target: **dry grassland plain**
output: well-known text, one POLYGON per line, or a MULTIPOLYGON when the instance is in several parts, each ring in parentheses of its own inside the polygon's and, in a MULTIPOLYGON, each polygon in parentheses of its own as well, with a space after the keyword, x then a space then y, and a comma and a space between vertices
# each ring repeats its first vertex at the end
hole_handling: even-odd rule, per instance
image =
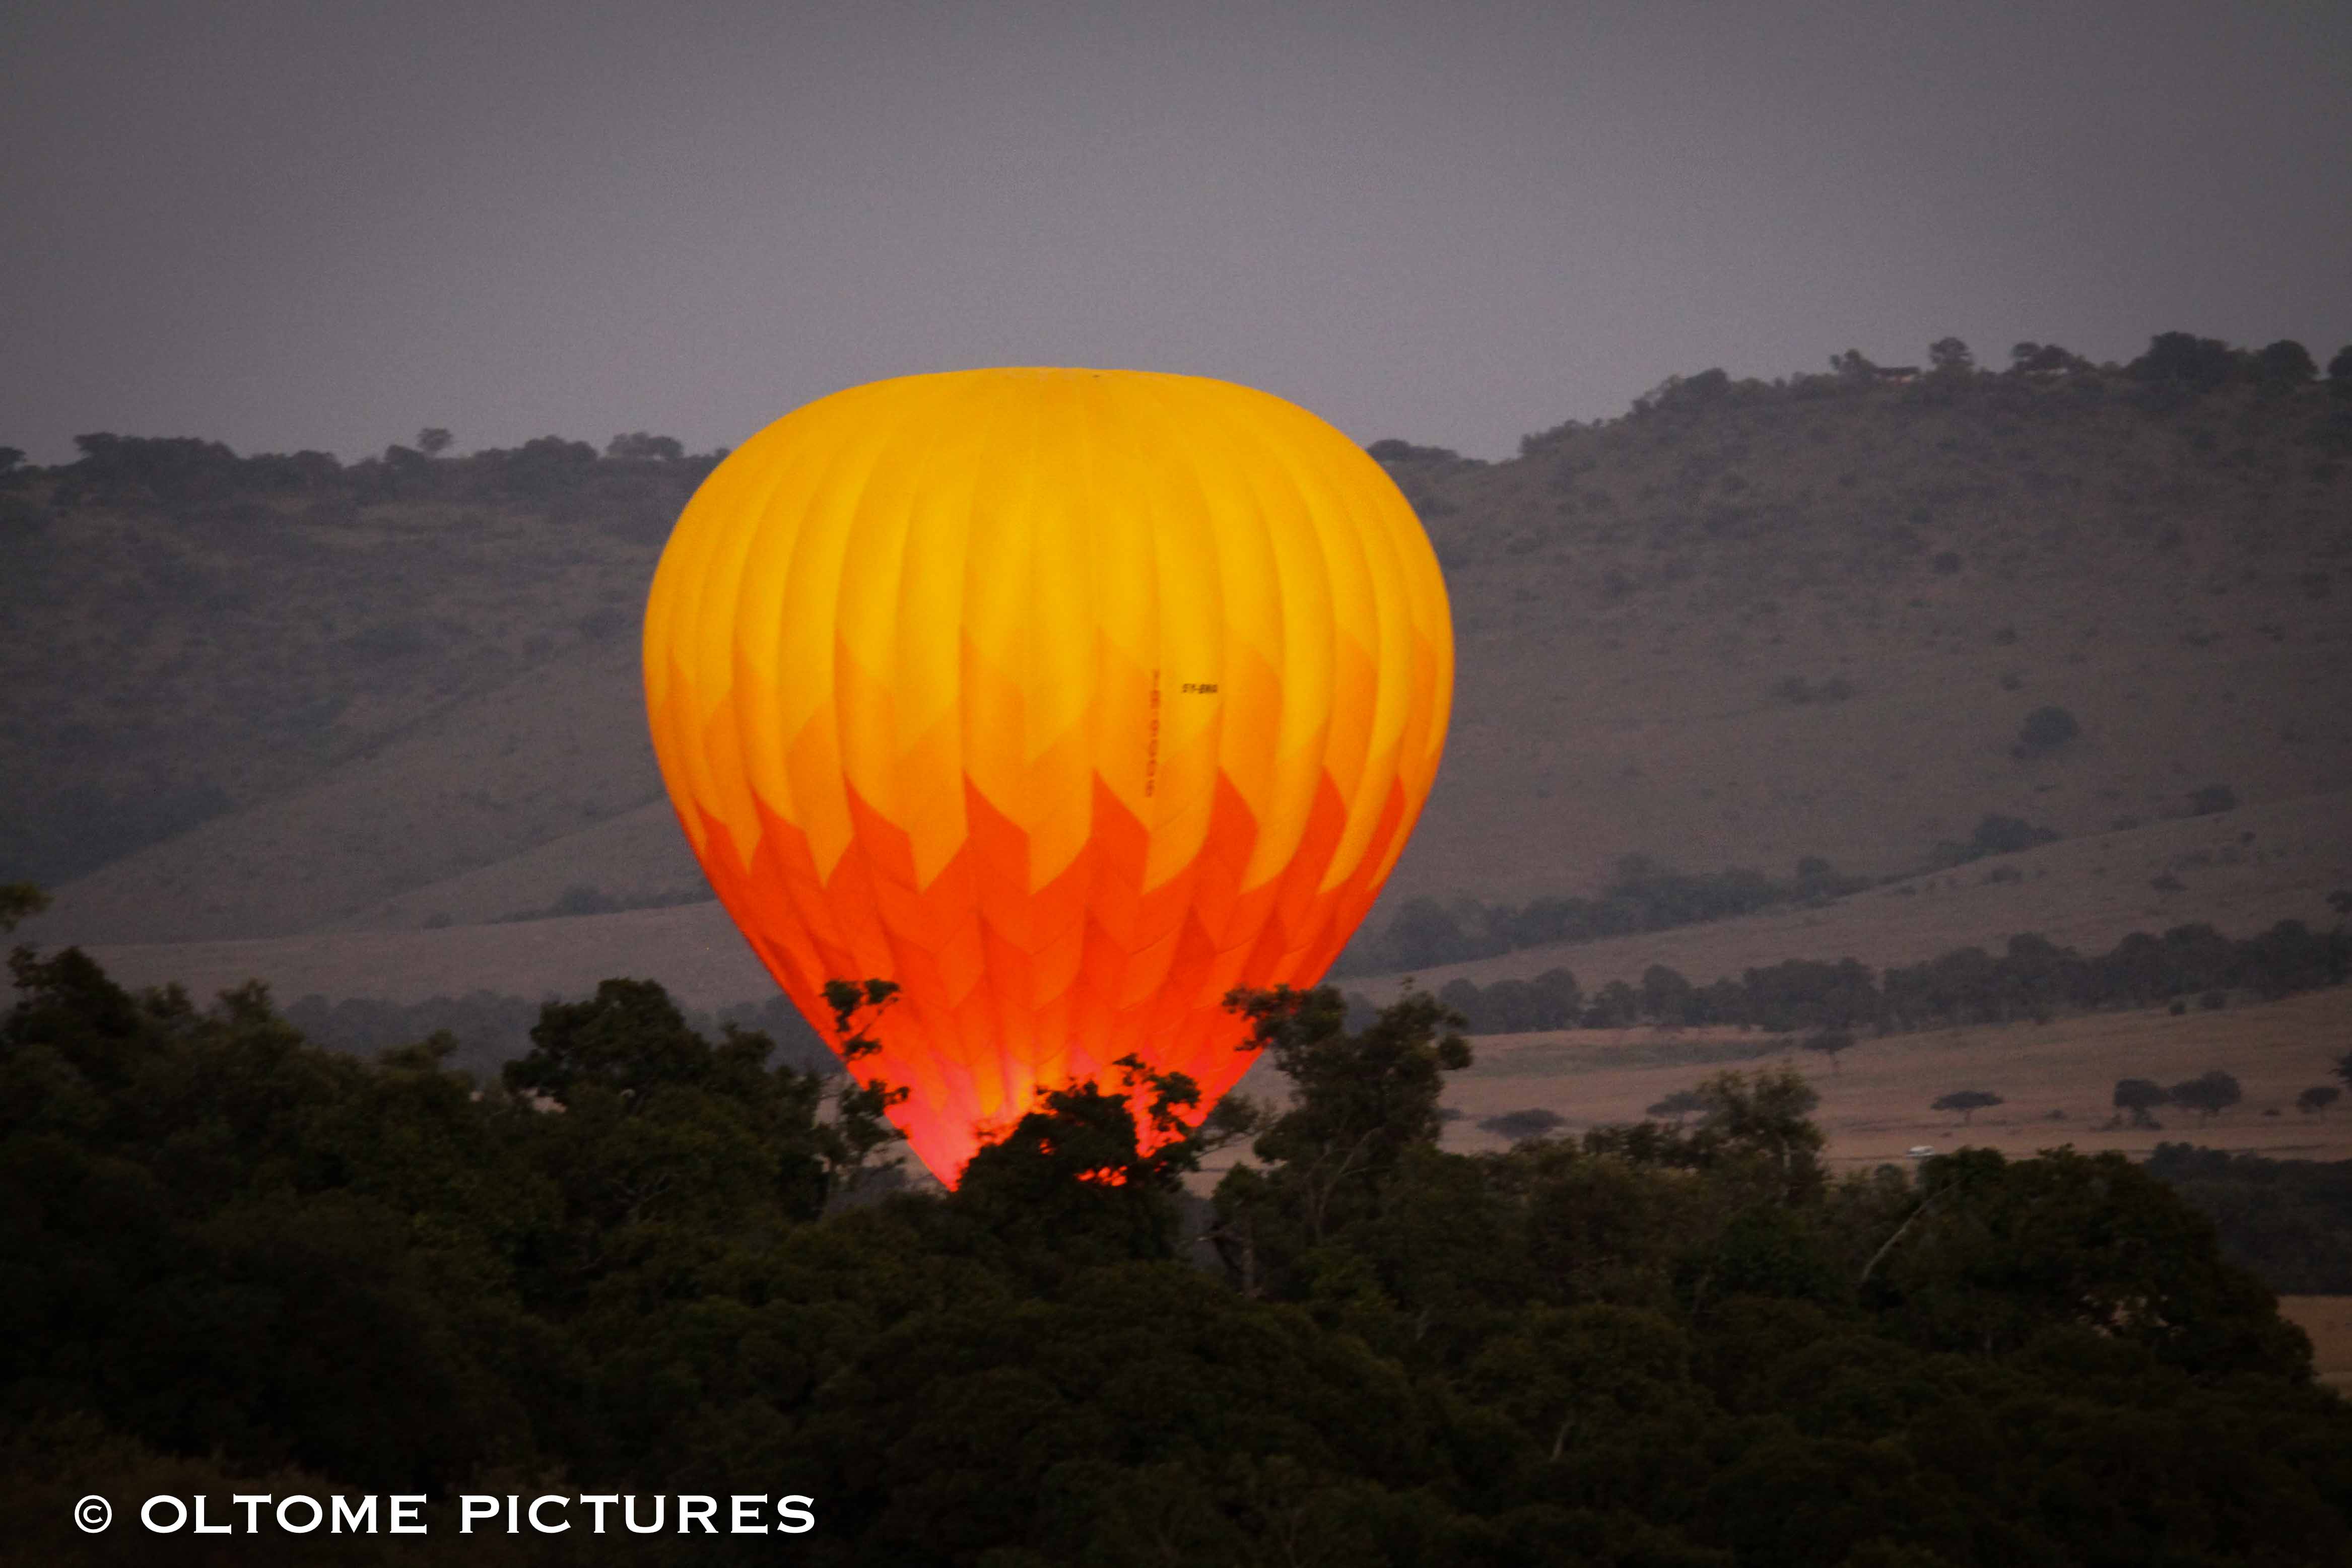
POLYGON ((1826 1155, 1832 1167, 1854 1168, 1904 1160, 1911 1148, 1992 1147, 2017 1157, 2063 1145, 2146 1158, 2164 1140, 2282 1158, 2327 1160, 2352 1158, 2352 1112, 2315 1117, 2293 1108, 2299 1090, 2333 1081, 2330 1069, 2352 1041, 2352 988, 2339 988, 2272 1002, 2175 1015, 2162 1009, 2084 1015, 2042 1023, 1928 1031, 1862 1040, 1834 1065, 1816 1053, 1775 1049, 1771 1037, 1724 1029, 1587 1030, 1477 1038, 1475 1066, 1450 1078, 1444 1103, 1462 1116, 1449 1126, 1448 1145, 1466 1152, 1507 1146, 1476 1123, 1514 1110, 1546 1109, 1564 1118, 1564 1131, 1642 1119, 1645 1107, 1724 1067, 1748 1069, 1791 1061, 1822 1095, 1815 1119, 1828 1139, 1826 1155), (2176 1082, 2218 1067, 2236 1076, 2244 1090, 2242 1103, 2210 1119, 2163 1110, 2158 1130, 2116 1125, 2111 1093, 2120 1076, 2176 1082), (2004 1103, 1968 1119, 1929 1108, 1941 1095, 1970 1088, 2001 1094, 2004 1103))

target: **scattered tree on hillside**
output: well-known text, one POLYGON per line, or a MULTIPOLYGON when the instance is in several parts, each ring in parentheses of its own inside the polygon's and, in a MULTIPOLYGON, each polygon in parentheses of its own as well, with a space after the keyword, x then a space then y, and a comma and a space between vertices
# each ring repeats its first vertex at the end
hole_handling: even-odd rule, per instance
POLYGON ((1420 445, 1400 438, 1390 437, 1374 440, 1367 448, 1368 455, 1381 463, 1450 463, 1460 461, 1460 455, 1453 449, 1432 445, 1420 445))
POLYGON ((39 887, 30 883, 0 884, 0 935, 13 930, 17 924, 47 907, 49 901, 47 894, 39 887))
POLYGON ((1685 411, 1725 400, 1731 393, 1732 382, 1727 371, 1720 368, 1713 368, 1687 376, 1674 374, 1633 401, 1633 411, 1636 416, 1662 411, 1685 411))
POLYGON ((2297 1095, 2295 1104, 2298 1111, 2307 1114, 2317 1114, 2324 1119, 2327 1109, 2340 1098, 2343 1091, 2333 1085, 2318 1085, 2304 1089, 2297 1095))
POLYGON ((2021 758, 2039 756, 2056 750, 2077 737, 2081 728, 2074 716, 2064 708, 2053 705, 2038 708, 2028 714, 2021 725, 2014 754, 2021 758))
POLYGON ((2032 824, 2022 819, 1989 812, 1979 821, 1968 841, 1939 841, 1932 857, 1937 864, 1958 865, 1989 856, 2013 853, 2057 841, 2062 837, 2055 830, 2032 824))
POLYGON ((1999 1105, 2005 1103, 2003 1095, 1978 1089, 1950 1092, 1932 1103, 1931 1109, 1939 1112, 1953 1112, 1961 1114, 1964 1124, 1970 1124, 1974 1111, 1999 1105))
POLYGON ((2352 391, 2352 345, 2347 345, 2331 357, 2327 366, 2327 378, 2332 387, 2338 392, 2352 391))
POLYGON ((427 427, 419 431, 415 443, 416 449, 429 457, 438 457, 454 444, 454 436, 448 429, 441 427, 427 427))
POLYGON ((1678 1125, 1689 1115, 1706 1111, 1710 1103, 1707 1098, 1695 1090, 1682 1090, 1670 1094, 1646 1107, 1643 1115, 1654 1119, 1673 1121, 1678 1125))
POLYGON ((1947 375, 1960 375, 1971 372, 1975 366, 1972 353, 1966 343, 1956 337, 1947 336, 1929 345, 1928 353, 1932 370, 1947 375))
POLYGON ((1824 1030, 1807 1036, 1801 1043, 1804 1050, 1826 1054, 1831 1061, 1833 1075, 1839 1071, 1839 1056, 1855 1043, 1855 1038, 1852 1031, 1844 1030, 1824 1030))
POLYGON ((1527 1108, 1484 1119, 1478 1123, 1480 1129, 1515 1143, 1548 1135, 1565 1124, 1565 1118, 1549 1109, 1527 1108))
POLYGON ((2212 784, 2192 791, 2189 800, 2189 815, 2202 816, 2219 814, 2234 810, 2239 803, 2233 790, 2225 784, 2212 784))
POLYGON ((1391 920, 1386 940, 1392 958, 1402 969, 1417 969, 1481 955, 1474 953, 1458 919, 1436 900, 1423 896, 1408 901, 1391 920))
POLYGON ((2152 1080, 2132 1078, 2119 1080, 2115 1087, 2112 1103, 2119 1112, 2128 1112, 2133 1126, 2153 1129, 2158 1126, 2152 1113, 2157 1107, 2170 1103, 2171 1092, 2152 1080))
POLYGON ((2172 1103, 2197 1111, 2202 1119, 2209 1121, 2221 1112, 2239 1103, 2242 1098, 2242 1087, 2234 1076, 2216 1068, 2192 1079, 2173 1084, 2168 1091, 2172 1103))
POLYGON ((2040 377, 2062 376, 2091 369, 2088 361, 2057 345, 2023 341, 2015 345, 2011 351, 2011 373, 2020 375, 2040 377))
POLYGON ((1589 1029, 1612 1029, 1628 1028, 1638 1022, 1640 1016, 1640 995, 1623 980, 1612 980, 1591 996, 1581 1019, 1582 1027, 1589 1029))
POLYGON ((1640 990, 1642 1014, 1664 1025, 1677 1026, 1691 1022, 1696 992, 1689 980, 1674 968, 1655 963, 1643 971, 1640 990))
POLYGON ((621 461, 680 461, 684 455, 683 444, 676 438, 637 432, 614 435, 607 444, 604 454, 607 458, 621 461))
POLYGON ((2319 370, 2309 351, 2299 342, 2290 340, 2281 340, 2265 347, 2252 356, 2250 368, 2258 382, 2274 386, 2300 386, 2316 379, 2319 370))
POLYGON ((2304 922, 2283 921, 2267 930, 2234 942, 2201 922, 2177 925, 2159 936, 2133 932, 2106 953, 2085 956, 2032 933, 2017 933, 1998 956, 1973 946, 1876 973, 1857 960, 1793 960, 1697 985, 1660 966, 1641 989, 1616 980, 1582 1001, 1565 970, 1481 986, 1465 977, 1448 982, 1440 996, 1478 1034, 1628 1027, 1643 1022, 1735 1027, 1796 1035, 1822 1030, 1893 1032, 1969 1025, 2047 1020, 2061 1011, 2170 1005, 2183 1014, 2195 996, 2217 1009, 2236 990, 2271 999, 2352 979, 2352 931, 2313 932, 2304 922))
POLYGON ((2235 371, 2241 353, 2223 340, 2171 330, 2153 337, 2148 351, 2126 366, 2126 374, 2152 384, 2175 386, 2192 392, 2209 392, 2229 381, 2235 371))

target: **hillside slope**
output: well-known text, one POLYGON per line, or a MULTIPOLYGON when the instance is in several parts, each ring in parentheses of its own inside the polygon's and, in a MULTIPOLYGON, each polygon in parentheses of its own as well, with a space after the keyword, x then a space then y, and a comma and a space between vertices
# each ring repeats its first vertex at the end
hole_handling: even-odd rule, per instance
MULTIPOLYGON (((1387 902, 1419 894, 1509 900, 1590 888, 1628 852, 1695 871, 1823 856, 1848 873, 1906 871, 1992 811, 2078 836, 2185 816, 2196 792, 2252 807, 2352 789, 2352 707, 2340 697, 2352 589, 2352 402, 2321 385, 2190 390, 2089 369, 2061 379, 1939 374, 1903 386, 1820 377, 1780 387, 1693 377, 1617 420, 1530 436, 1522 458, 1489 465, 1381 443, 1445 561, 1460 640, 1456 720, 1436 790, 1387 902), (2072 739, 2021 755, 2022 720, 2053 706, 2076 721, 2072 739)), ((405 465, 362 505, 76 497, 72 468, 16 482, 39 527, 11 556, 34 567, 5 607, 16 708, 1 736, 17 812, 70 816, 74 797, 212 789, 211 820, 68 883, 37 938, 148 942, 481 920, 558 906, 568 890, 594 889, 605 907, 677 897, 694 878, 654 793, 629 635, 666 519, 707 465, 594 460, 593 453, 516 489, 506 468, 405 465)))
POLYGON ((1998 379, 1878 388, 1809 401, 1765 388, 1538 436, 1514 464, 1399 465, 1447 561, 1463 649, 1458 717, 1436 797, 1398 879, 1405 886, 1509 898, 1591 884, 1618 854, 1641 851, 1692 870, 1738 862, 1781 871, 1806 853, 1865 872, 1900 869, 1995 810, 2077 834, 2185 812, 2190 792, 2219 783, 2249 802, 2332 791, 2352 783, 2352 706, 2341 701, 2352 547, 2351 409, 2321 394, 2218 393, 2181 407, 2151 407, 2112 377, 2052 385, 1998 379), (2081 734, 2042 756, 2015 756, 2022 719, 2045 705, 2066 709, 2081 734))
MULTIPOLYGON (((631 866, 633 882, 661 891, 700 887, 700 874, 677 830, 635 707, 635 648, 611 643, 448 706, 372 752, 336 768, 317 781, 209 822, 112 863, 61 889, 54 919, 118 942, 270 936, 386 922, 360 913, 401 895, 561 843, 562 886, 612 877, 611 866, 631 866), (578 840, 583 825, 617 822, 638 811, 657 811, 667 824, 664 858, 629 857, 606 833, 578 840)), ((494 919, 534 906, 528 892, 508 908, 456 896, 392 924, 494 919)))
MULTIPOLYGON (((1854 893, 1820 905, 1784 905, 1735 919, 1580 944, 1540 946, 1417 971, 1412 981, 1432 991, 1460 977, 1482 985, 1567 967, 1589 991, 1616 979, 1636 985, 1648 967, 1662 963, 1700 984, 1790 958, 1832 962, 1852 956, 1874 967, 1920 960, 1970 944, 1998 950, 2010 935, 2030 931, 2086 952, 2105 950, 2127 934, 2204 922, 2236 938, 2292 917, 2326 931, 2339 922, 2327 895, 2352 885, 2352 792, 2290 800, 2059 842, 1854 893)), ((412 1002, 484 990, 534 998, 548 992, 582 996, 609 975, 657 978, 698 1009, 766 999, 774 988, 717 904, 436 929, 345 929, 272 938, 102 945, 93 952, 125 984, 184 983, 199 998, 257 977, 269 981, 283 1000, 313 994, 412 1002)), ((677 830, 662 806, 576 836, 677 830)), ((1384 1002, 1403 976, 1349 977, 1339 985, 1384 1002)), ((452 903, 453 882, 431 890, 431 898, 452 903)))

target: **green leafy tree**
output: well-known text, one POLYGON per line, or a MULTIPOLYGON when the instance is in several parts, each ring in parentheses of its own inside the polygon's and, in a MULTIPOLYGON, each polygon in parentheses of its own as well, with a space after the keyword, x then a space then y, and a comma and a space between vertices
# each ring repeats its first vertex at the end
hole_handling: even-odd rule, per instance
POLYGON ((1553 1462, 1633 1421, 1654 1417, 1692 1401, 1690 1339, 1677 1324, 1661 1313, 1605 1303, 1591 1303, 1566 1309, 1536 1308, 1520 1317, 1511 1329, 1488 1340, 1468 1367, 1465 1382, 1474 1397, 1515 1423, 1530 1445, 1553 1462))
POLYGON ((860 1065, 881 1050, 870 1031, 883 1011, 896 1001, 899 989, 895 982, 869 978, 861 983, 837 979, 827 980, 822 991, 834 1016, 834 1048, 844 1067, 844 1075, 824 1092, 824 1112, 816 1134, 817 1148, 825 1166, 828 1193, 848 1197, 873 1180, 887 1178, 903 1166, 903 1154, 890 1152, 904 1137, 888 1118, 890 1108, 909 1097, 910 1088, 892 1085, 878 1077, 860 1077, 860 1065))
POLYGON ((200 1011, 176 990, 131 997, 77 949, 45 958, 21 948, 11 961, 20 997, 0 1026, 0 1190, 10 1192, 0 1302, 14 1328, 0 1361, 13 1414, 92 1417, 163 1452, 204 1455, 237 1469, 294 1463, 337 1475, 383 1475, 385 1485, 439 1486, 523 1441, 467 1327, 470 1301, 438 1290, 438 1262, 463 1251, 420 1247, 453 1207, 444 1195, 436 1215, 414 1216, 383 1189, 363 1152, 333 1137, 369 1072, 363 1064, 310 1048, 272 1012, 263 987, 243 987, 200 1011))
POLYGON ((548 1003, 531 1034, 532 1051, 504 1067, 503 1079, 509 1091, 543 1096, 569 1109, 587 1092, 603 1091, 640 1111, 651 1092, 664 1086, 702 1084, 740 1063, 749 1045, 739 1047, 733 1059, 724 1063, 689 1026, 660 984, 646 980, 609 979, 601 983, 593 998, 578 1003, 548 1003))
POLYGON ((1345 1001, 1333 988, 1297 992, 1286 987, 1268 991, 1234 991, 1226 1002, 1253 1026, 1249 1049, 1263 1052, 1295 1088, 1293 1104, 1266 1121, 1252 1149, 1265 1167, 1238 1166, 1221 1182, 1216 1194, 1216 1247, 1245 1290, 1255 1291, 1267 1269, 1279 1270, 1376 1211, 1381 1192, 1396 1176, 1411 1150, 1435 1147, 1443 1126, 1438 1113, 1443 1073, 1469 1066, 1472 1050, 1457 1031, 1461 1019, 1425 993, 1410 990, 1360 1033, 1345 1030, 1345 1001))
POLYGON ((1699 1130, 1722 1146, 1724 1160, 1735 1166, 1752 1169, 1768 1197, 1780 1202, 1804 1202, 1820 1195, 1825 1179, 1820 1157, 1826 1139, 1809 1117, 1819 1103, 1819 1095, 1794 1068, 1776 1067, 1748 1074, 1727 1070, 1704 1080, 1696 1090, 1707 1107, 1699 1130))
POLYGON ((1157 1073, 1132 1054, 1115 1062, 1120 1079, 1113 1090, 1087 1081, 1040 1092, 1037 1103, 1003 1137, 982 1146, 961 1173, 955 1205, 1021 1249, 1090 1263, 1173 1257, 1180 1224, 1177 1198, 1182 1176, 1197 1168, 1205 1139, 1188 1131, 1184 1116, 1200 1100, 1196 1084, 1183 1073, 1157 1073))
POLYGON ((2299 1383, 2308 1376, 2309 1342, 2275 1316, 2274 1299, 2256 1280, 2222 1260, 2213 1226, 2166 1185, 2118 1153, 2086 1155, 2064 1149, 2014 1162, 1991 1150, 1974 1149, 1922 1162, 1918 1205, 1874 1270, 1868 1302, 1887 1327, 1923 1347, 1987 1354, 2021 1348, 2046 1331, 2071 1325, 2145 1348, 2167 1363, 2200 1374, 2256 1369, 2299 1383))
POLYGON ((729 1025, 715 1046, 691 1029, 662 987, 653 981, 610 979, 581 1003, 548 1003, 531 1031, 532 1050, 502 1071, 509 1092, 562 1108, 535 1129, 565 1195, 570 1280, 593 1281, 634 1249, 655 1244, 679 1229, 707 1229, 730 1213, 750 1223, 773 1205, 795 1218, 821 1213, 830 1194, 831 1166, 815 1122, 824 1089, 817 1075, 765 1064, 774 1047, 767 1036, 729 1025))

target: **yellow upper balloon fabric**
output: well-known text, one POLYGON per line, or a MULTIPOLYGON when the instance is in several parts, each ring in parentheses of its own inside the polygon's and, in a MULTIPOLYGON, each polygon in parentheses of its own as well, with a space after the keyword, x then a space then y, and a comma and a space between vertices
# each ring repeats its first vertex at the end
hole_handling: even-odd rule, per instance
POLYGON ((909 377, 845 390, 777 420, 721 463, 689 502, 656 570, 644 635, 651 733, 673 804, 712 885, 772 974, 822 1034, 833 1032, 824 980, 889 978, 902 992, 872 1031, 883 1049, 860 1067, 911 1092, 893 1113, 929 1168, 951 1185, 981 1140, 1029 1110, 1038 1088, 1098 1077, 1129 1053, 1198 1082, 1204 1113, 1247 1066, 1244 1027, 1221 1005, 1232 987, 1316 984, 1372 902, 1421 810, 1439 762, 1453 689, 1451 622, 1440 569, 1410 506, 1379 465, 1331 425, 1276 396, 1210 379, 1124 371, 999 368, 909 377))

